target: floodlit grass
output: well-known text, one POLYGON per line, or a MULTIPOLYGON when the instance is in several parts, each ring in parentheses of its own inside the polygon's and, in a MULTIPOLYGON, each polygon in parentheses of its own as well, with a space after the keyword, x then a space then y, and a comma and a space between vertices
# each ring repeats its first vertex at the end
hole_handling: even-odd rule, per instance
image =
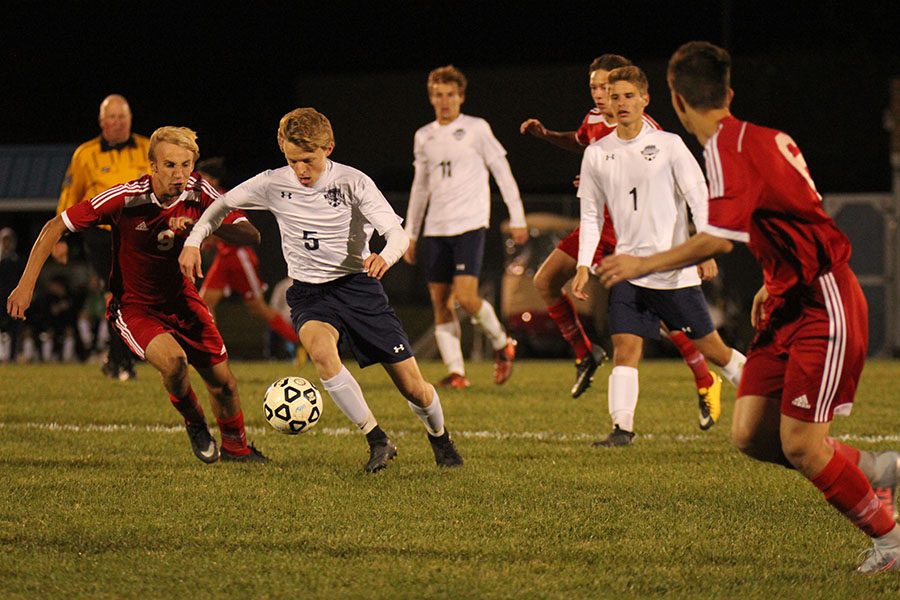
MULTIPOLYGON (((609 367, 600 370, 594 387, 577 401, 567 395, 574 369, 564 361, 522 361, 506 387, 490 385, 490 364, 470 366, 471 389, 441 393, 447 422, 467 463, 461 470, 438 471, 421 426, 379 368, 354 369, 382 426, 396 441, 401 454, 382 474, 365 476, 366 443, 330 401, 316 430, 295 438, 279 434, 264 424, 260 400, 268 383, 294 370, 286 363, 235 363, 251 439, 274 461, 269 465, 201 464, 195 457, 154 371, 141 364, 137 381, 121 383, 101 378, 97 366, 0 366, 0 588, 4 597, 166 598, 171 597, 291 598, 885 598, 900 595, 900 574, 865 577, 852 572, 868 540, 823 501, 818 492, 794 472, 745 460, 727 442, 734 391, 726 386, 723 422, 704 434, 698 428, 692 381, 681 363, 648 361, 642 368, 636 445, 625 449, 594 449, 589 442, 607 433, 605 385, 609 367)), ((900 363, 873 361, 867 366, 853 418, 837 420, 833 432, 866 449, 900 447, 900 363)), ((442 366, 427 362, 422 368, 433 381, 442 375, 442 366)), ((301 373, 317 382, 309 365, 301 373)))

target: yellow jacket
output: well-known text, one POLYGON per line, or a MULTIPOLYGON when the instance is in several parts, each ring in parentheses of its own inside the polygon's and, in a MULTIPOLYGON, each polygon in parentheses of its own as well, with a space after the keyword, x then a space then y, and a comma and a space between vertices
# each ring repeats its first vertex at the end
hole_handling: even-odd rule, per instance
POLYGON ((136 179, 150 172, 148 153, 149 149, 149 138, 132 133, 131 139, 123 147, 113 149, 99 136, 79 146, 74 152, 63 182, 57 210, 58 215, 80 201, 87 200, 116 185, 136 179))

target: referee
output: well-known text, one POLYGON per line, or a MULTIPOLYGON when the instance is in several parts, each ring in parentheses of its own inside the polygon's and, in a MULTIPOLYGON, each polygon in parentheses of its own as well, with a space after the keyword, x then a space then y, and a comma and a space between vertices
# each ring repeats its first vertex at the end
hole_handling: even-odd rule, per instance
MULTIPOLYGON (((148 153, 149 139, 131 132, 132 114, 127 100, 121 95, 114 94, 106 97, 100 105, 99 114, 100 135, 82 144, 75 150, 64 179, 57 209, 57 215, 79 202, 90 199, 113 186, 136 179, 150 172, 148 153)), ((112 259, 111 236, 108 226, 103 225, 81 232, 86 255, 105 286, 111 270, 112 259)), ((135 377, 133 355, 118 335, 111 332, 109 336, 109 354, 101 370, 108 377, 124 381, 135 377)))

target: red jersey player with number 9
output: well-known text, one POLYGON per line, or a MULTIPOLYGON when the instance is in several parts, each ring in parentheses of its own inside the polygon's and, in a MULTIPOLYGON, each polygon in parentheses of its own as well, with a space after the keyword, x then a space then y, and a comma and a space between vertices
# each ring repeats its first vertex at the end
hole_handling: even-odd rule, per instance
POLYGON ((733 443, 751 458, 795 468, 822 492, 827 501, 874 541, 858 572, 900 571, 900 533, 892 514, 897 481, 898 452, 863 452, 828 436, 833 415, 849 415, 864 363, 868 340, 867 305, 860 286, 849 265, 851 244, 825 211, 800 150, 788 134, 740 120, 730 114, 730 57, 726 51, 707 42, 691 42, 678 49, 669 62, 668 76, 673 106, 685 128, 704 145, 710 194, 708 227, 679 246, 645 258, 623 255, 606 258, 600 267, 601 279, 607 287, 627 278, 695 263, 709 256, 732 250, 734 240, 746 243, 763 268, 764 284, 753 300, 751 319, 757 331, 747 358, 735 406, 732 434, 733 443))

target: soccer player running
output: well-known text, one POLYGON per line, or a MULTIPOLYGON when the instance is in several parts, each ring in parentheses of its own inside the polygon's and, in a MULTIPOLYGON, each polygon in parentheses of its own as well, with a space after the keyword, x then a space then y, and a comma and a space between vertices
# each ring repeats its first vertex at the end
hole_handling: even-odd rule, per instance
POLYGON ((370 456, 364 470, 374 473, 386 467, 397 454, 397 448, 379 426, 368 405, 357 381, 341 362, 338 348, 341 342, 352 351, 361 368, 380 362, 415 414, 423 421, 438 467, 457 467, 464 463, 444 425, 444 416, 436 389, 424 379, 413 356, 410 342, 391 306, 379 280, 402 255, 409 243, 401 222, 372 180, 359 170, 329 160, 335 144, 331 124, 325 116, 311 108, 298 108, 282 117, 278 130, 278 143, 288 164, 278 169, 266 171, 233 188, 213 204, 193 228, 179 260, 183 274, 189 277, 202 276, 199 246, 231 209, 270 210, 278 222, 283 252, 293 284, 286 294, 294 326, 320 377, 322 385, 345 415, 361 429, 369 444, 370 456), (374 229, 387 240, 381 254, 371 254, 368 244, 374 229))
POLYGON ((710 194, 708 223, 697 235, 667 251, 642 257, 623 255, 605 258, 600 271, 604 285, 695 263, 733 248, 733 242, 745 242, 763 267, 764 285, 754 297, 751 316, 756 331, 738 392, 732 430, 732 442, 751 458, 795 468, 823 493, 827 501, 874 541, 858 572, 900 571, 900 530, 896 526, 891 509, 897 481, 898 452, 863 452, 828 436, 832 416, 850 414, 868 343, 867 305, 856 276, 849 267, 850 242, 825 212, 801 151, 787 133, 739 120, 729 112, 733 92, 730 86, 731 60, 726 51, 707 42, 690 42, 680 47, 668 62, 668 78, 673 106, 685 128, 704 145, 710 194), (885 500, 881 502, 873 487, 882 488, 885 500))
MULTIPOLYGON (((548 308, 549 315, 573 350, 576 358, 576 378, 571 390, 572 398, 577 398, 588 389, 596 371, 606 356, 601 346, 593 346, 584 329, 570 297, 563 291, 563 287, 576 273, 578 251, 579 227, 564 238, 544 261, 534 276, 534 284, 548 308)), ((593 60, 589 68, 589 87, 595 106, 586 115, 577 131, 560 132, 549 130, 538 119, 529 118, 520 125, 521 134, 529 133, 563 149, 581 154, 587 146, 601 139, 615 130, 617 119, 610 106, 607 88, 609 71, 633 64, 627 58, 614 54, 605 54, 593 60)), ((704 357, 683 331, 666 331, 667 338, 674 344, 693 373, 698 394, 700 427, 705 430, 714 425, 721 411, 721 378, 710 371, 704 357)), ((614 253, 616 241, 615 232, 608 211, 604 209, 604 224, 592 264, 592 269, 607 255, 614 253)), ((660 128, 654 120, 644 113, 643 119, 650 126, 660 128)))
MULTIPOLYGON (((183 417, 194 455, 207 464, 222 461, 269 462, 256 448, 247 445, 243 416, 236 381, 230 370, 226 348, 210 314, 191 281, 181 275, 177 259, 189 227, 218 196, 218 192, 192 171, 199 152, 195 133, 188 128, 167 126, 156 129, 149 141, 150 175, 113 187, 90 200, 76 204, 46 223, 35 243, 18 286, 8 297, 7 310, 12 317, 23 319, 32 299, 36 279, 50 252, 65 231, 81 231, 101 223, 112 226, 113 258, 108 287, 113 296, 107 308, 108 318, 131 351, 158 370, 172 403, 183 417), (200 373, 210 394, 211 405, 222 436, 221 451, 210 434, 203 411, 189 380, 189 363, 200 373)), ((259 243, 259 233, 241 213, 233 213, 216 234, 236 244, 259 243)))
MULTIPOLYGON (((267 304, 263 296, 264 285, 258 271, 259 259, 252 247, 229 244, 216 237, 215 242, 215 257, 207 272, 200 289, 200 295, 214 316, 219 301, 228 293, 239 293, 248 310, 252 315, 266 323, 270 329, 283 339, 295 346, 299 346, 299 340, 295 331, 287 319, 267 304)), ((226 192, 222 182, 226 176, 224 161, 220 156, 198 162, 196 166, 197 172, 221 194, 226 192)), ((302 367, 305 362, 305 354, 302 349, 298 349, 298 361, 302 367)))
POLYGON ((510 232, 513 242, 521 246, 529 239, 522 201, 503 148, 485 120, 460 113, 468 83, 463 73, 451 65, 432 70, 427 79, 428 95, 437 119, 416 131, 414 138, 414 175, 407 212, 406 231, 411 241, 403 259, 410 264, 416 263, 416 240, 422 232, 426 248, 428 285, 435 319, 435 338, 441 357, 450 373, 438 385, 460 389, 469 387, 461 345, 461 328, 452 305, 454 300, 478 323, 491 342, 495 357, 494 384, 503 384, 511 377, 516 341, 508 336, 490 303, 480 296, 478 288, 491 205, 488 172, 493 175, 510 215, 510 232))
MULTIPOLYGON (((680 137, 648 125, 643 119, 644 110, 649 102, 648 82, 643 72, 633 65, 611 70, 608 79, 611 108, 619 121, 614 134, 608 135, 586 149, 583 157, 578 195, 581 200, 581 219, 577 272, 572 287, 575 298, 586 299, 585 290, 604 220, 604 208, 609 208, 616 234, 616 252, 647 254, 667 249, 688 238, 688 205, 698 226, 706 225, 708 195, 702 171, 680 137)), ((633 423, 639 388, 638 367, 643 347, 643 338, 659 338, 660 320, 671 330, 683 330, 706 357, 721 368, 724 376, 737 387, 745 357, 739 352, 725 345, 714 327, 700 285, 702 271, 715 271, 713 260, 706 260, 697 267, 681 268, 645 277, 620 280, 610 290, 609 319, 614 351, 614 366, 609 378, 608 399, 614 429, 606 439, 596 442, 598 446, 630 445, 634 437, 633 423)))

